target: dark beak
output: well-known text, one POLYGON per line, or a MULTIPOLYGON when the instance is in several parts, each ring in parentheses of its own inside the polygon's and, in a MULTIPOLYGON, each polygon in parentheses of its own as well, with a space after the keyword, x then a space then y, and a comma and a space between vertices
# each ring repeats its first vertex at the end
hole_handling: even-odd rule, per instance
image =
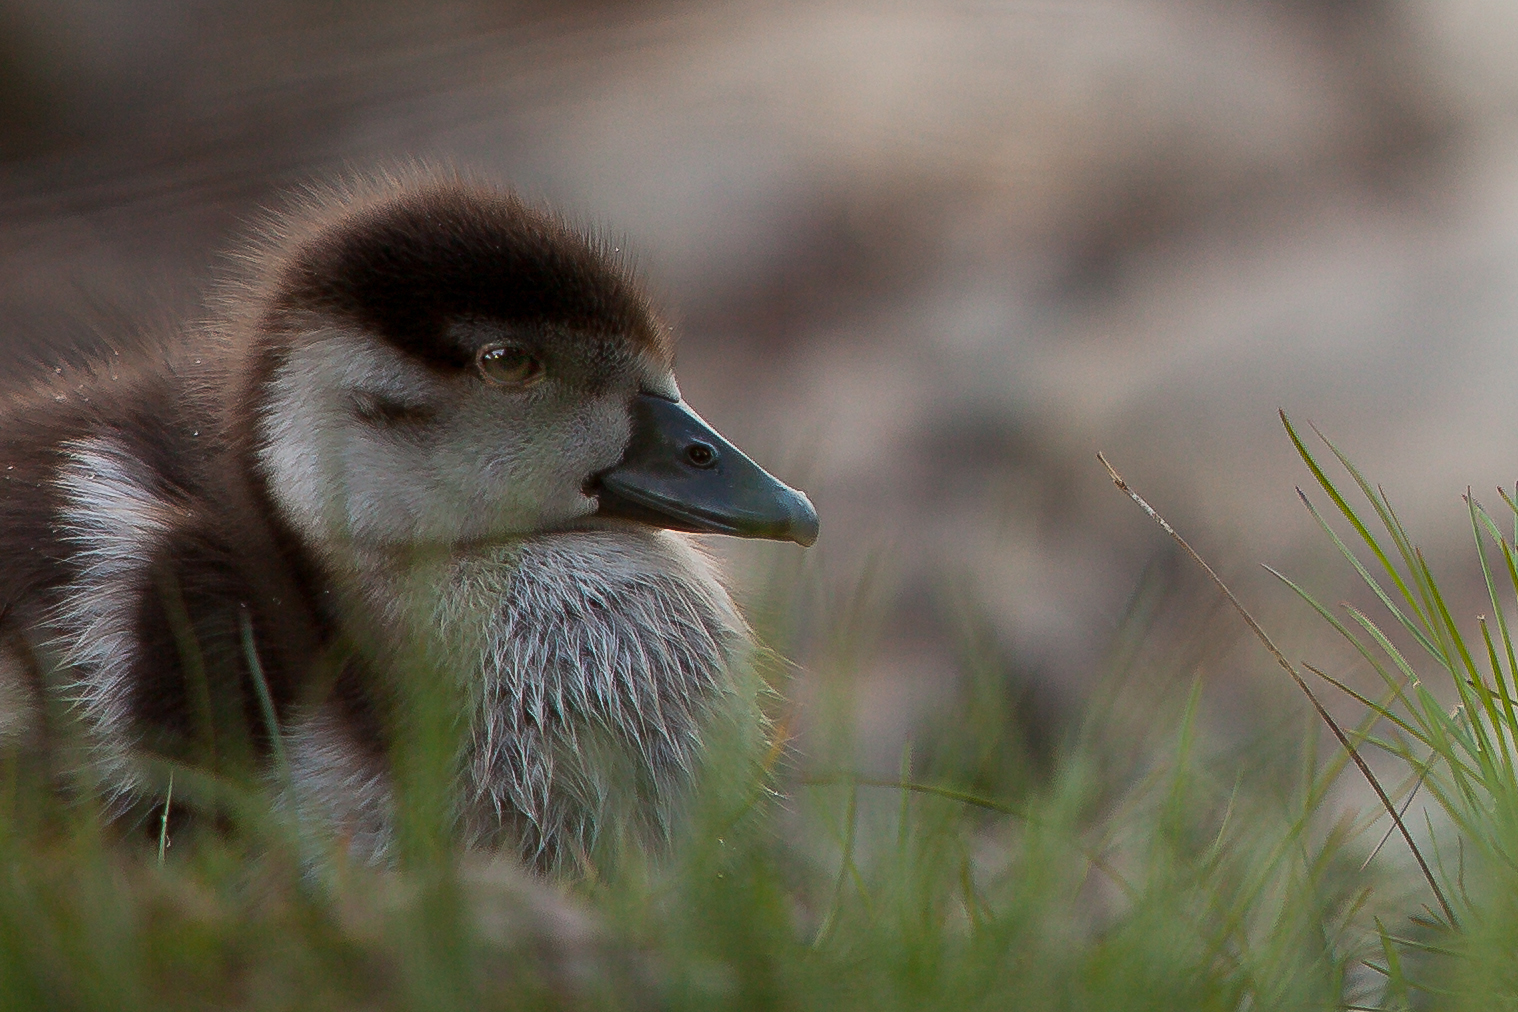
POLYGON ((589 490, 599 498, 598 515, 629 519, 671 530, 793 541, 807 547, 817 540, 819 526, 816 512, 806 495, 775 479, 722 437, 685 404, 647 393, 636 396, 632 407, 633 431, 622 462, 592 479, 589 490))

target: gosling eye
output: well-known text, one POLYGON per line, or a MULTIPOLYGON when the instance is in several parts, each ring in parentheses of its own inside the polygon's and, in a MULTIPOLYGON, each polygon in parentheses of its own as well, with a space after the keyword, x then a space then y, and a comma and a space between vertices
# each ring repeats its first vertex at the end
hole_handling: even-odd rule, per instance
POLYGON ((542 378, 545 371, 541 361, 524 348, 514 345, 494 345, 482 349, 477 358, 477 367, 485 380, 496 385, 518 387, 529 385, 542 378))

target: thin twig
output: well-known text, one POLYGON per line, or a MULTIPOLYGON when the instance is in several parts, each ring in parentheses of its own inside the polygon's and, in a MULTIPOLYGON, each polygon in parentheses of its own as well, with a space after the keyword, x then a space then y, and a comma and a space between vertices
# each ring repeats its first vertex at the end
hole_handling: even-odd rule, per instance
POLYGON ((1338 723, 1326 709, 1304 679, 1251 614, 1216 573, 1175 529, 1135 491, 1125 481, 1100 452, 1096 456, 1115 484, 1172 538, 1192 560, 1202 568, 1274 659, 1291 677, 1359 769, 1402 835, 1450 924, 1458 927, 1458 920, 1396 808, 1369 767, 1338 723))
MULTIPOLYGON (((1405 816, 1430 771, 1432 763, 1422 767, 1406 799, 1402 804, 1399 815, 1405 816)), ((1369 867, 1396 829, 1396 825, 1389 825, 1383 835, 1364 861, 1359 869, 1362 873, 1369 867)), ((1304 663, 1304 668, 1330 683, 1344 687, 1330 676, 1312 665, 1304 663)))

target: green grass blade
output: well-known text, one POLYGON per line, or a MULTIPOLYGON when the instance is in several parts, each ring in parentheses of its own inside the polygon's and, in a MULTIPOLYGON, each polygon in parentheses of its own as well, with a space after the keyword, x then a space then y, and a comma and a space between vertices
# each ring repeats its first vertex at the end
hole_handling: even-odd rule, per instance
MULTIPOLYGON (((1331 481, 1306 446, 1283 410, 1278 413, 1296 450, 1319 484, 1376 557, 1403 597, 1419 614, 1420 620, 1426 625, 1429 619, 1418 607, 1417 600, 1406 585, 1400 572, 1395 568, 1375 537, 1331 481)), ((1352 466, 1348 469, 1382 521, 1391 530, 1388 520, 1369 485, 1352 466)), ((1332 444, 1324 440, 1342 463, 1348 463, 1332 444)), ((1393 531, 1394 541, 1397 534, 1393 531)), ((1408 556, 1404 550, 1404 559, 1408 556)))

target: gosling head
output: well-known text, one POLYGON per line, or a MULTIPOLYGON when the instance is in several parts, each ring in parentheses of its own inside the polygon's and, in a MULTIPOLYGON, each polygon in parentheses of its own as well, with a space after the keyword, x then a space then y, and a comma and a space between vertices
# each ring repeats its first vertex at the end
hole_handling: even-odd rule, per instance
POLYGON ((532 209, 511 193, 455 179, 434 179, 339 196, 334 207, 287 225, 273 252, 260 256, 260 277, 238 315, 251 338, 248 421, 255 467, 275 504, 300 537, 323 555, 354 547, 384 550, 451 549, 619 520, 679 530, 789 540, 808 546, 817 538, 817 516, 807 498, 766 473, 703 422, 683 401, 674 377, 671 338, 630 274, 614 255, 550 214, 532 209))

